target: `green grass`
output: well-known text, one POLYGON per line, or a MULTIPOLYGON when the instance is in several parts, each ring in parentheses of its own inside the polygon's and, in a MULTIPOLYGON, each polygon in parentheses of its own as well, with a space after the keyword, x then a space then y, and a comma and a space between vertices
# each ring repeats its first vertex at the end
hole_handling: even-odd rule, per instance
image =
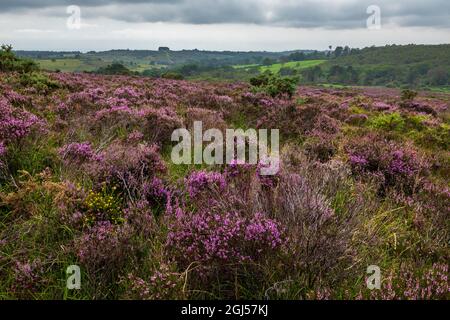
POLYGON ((233 65, 232 67, 235 69, 245 69, 252 68, 260 66, 259 64, 248 64, 244 65, 233 65))
POLYGON ((444 86, 440 87, 432 87, 426 88, 429 90, 434 92, 443 93, 450 93, 450 86, 444 86))
POLYGON ((305 61, 296 61, 284 63, 278 63, 267 66, 262 66, 258 69, 262 72, 269 71, 273 73, 278 73, 282 67, 288 67, 296 70, 300 70, 316 66, 321 64, 325 62, 327 60, 307 60, 305 61))
POLYGON ((69 58, 65 59, 49 59, 37 60, 37 62, 41 68, 45 70, 54 71, 59 70, 64 72, 87 71, 92 71, 96 70, 100 67, 105 67, 108 63, 102 60, 89 60, 73 58, 69 58))
POLYGON ((326 83, 322 84, 320 84, 318 85, 326 88, 331 88, 342 89, 350 87, 350 86, 338 84, 326 83))

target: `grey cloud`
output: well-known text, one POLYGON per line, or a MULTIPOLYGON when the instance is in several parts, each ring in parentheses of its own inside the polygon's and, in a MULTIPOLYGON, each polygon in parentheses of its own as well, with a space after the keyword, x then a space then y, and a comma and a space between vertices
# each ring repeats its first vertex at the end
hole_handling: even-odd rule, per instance
POLYGON ((48 9, 47 14, 57 14, 50 8, 74 4, 87 8, 83 10, 83 16, 88 18, 103 17, 129 22, 174 22, 194 24, 237 23, 306 28, 320 27, 325 28, 340 28, 344 29, 364 27, 368 16, 365 9, 370 5, 378 5, 381 9, 382 23, 393 23, 403 26, 417 26, 450 27, 450 0, 412 0, 408 1, 398 0, 333 0, 328 1, 298 0, 281 0, 277 1, 261 0, 153 0, 131 0, 127 1, 113 0, 73 0, 67 1, 45 0, 38 1, 26 0, 19 0, 11 1, 0 1, 0 11, 22 11, 32 9, 48 9))

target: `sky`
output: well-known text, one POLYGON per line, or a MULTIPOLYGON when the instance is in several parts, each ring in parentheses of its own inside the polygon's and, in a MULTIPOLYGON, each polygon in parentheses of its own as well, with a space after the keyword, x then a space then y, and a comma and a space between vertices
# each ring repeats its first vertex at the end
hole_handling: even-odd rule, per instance
POLYGON ((156 49, 160 46, 167 46, 174 50, 188 49, 250 51, 278 51, 302 49, 326 50, 330 46, 347 45, 354 47, 379 46, 389 44, 433 44, 450 43, 450 0, 234 0, 61 0, 0 0, 0 43, 12 44, 15 50, 36 50, 97 51, 113 49, 156 49))

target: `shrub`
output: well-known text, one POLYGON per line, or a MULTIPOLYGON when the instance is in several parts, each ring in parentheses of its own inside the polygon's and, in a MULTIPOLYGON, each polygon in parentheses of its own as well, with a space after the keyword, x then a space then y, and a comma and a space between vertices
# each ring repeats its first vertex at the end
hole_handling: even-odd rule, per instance
POLYGON ((306 179, 296 174, 284 173, 281 178, 279 187, 275 201, 275 217, 287 230, 287 235, 290 239, 289 243, 289 247, 292 251, 291 262, 295 267, 308 273, 310 278, 308 285, 312 285, 322 273, 325 273, 335 266, 344 255, 348 241, 348 236, 344 236, 351 225, 336 227, 337 219, 329 201, 322 195, 318 189, 310 185, 306 179))
POLYGON ((278 97, 283 95, 287 95, 291 99, 296 89, 297 79, 293 78, 284 78, 270 74, 263 74, 259 76, 251 79, 250 78, 250 83, 256 88, 264 92, 273 97, 278 97))
POLYGON ((394 131, 402 132, 404 129, 405 125, 405 121, 399 112, 395 112, 394 113, 382 114, 379 115, 369 120, 369 126, 379 129, 394 131))
POLYGON ((89 274, 96 277, 98 281, 109 279, 113 279, 122 271, 124 266, 132 257, 133 248, 130 240, 131 236, 131 228, 127 224, 118 226, 113 224, 108 221, 102 221, 97 223, 85 230, 81 236, 75 239, 75 252, 78 259, 89 274))
POLYGON ((112 187, 110 191, 104 186, 100 192, 96 192, 91 190, 87 195, 84 205, 85 205, 87 210, 83 215, 83 219, 87 225, 91 225, 97 221, 108 221, 115 224, 119 224, 124 222, 123 214, 122 209, 122 201, 121 197, 115 194, 116 188, 112 187))
POLYGON ((366 114, 352 114, 344 121, 350 125, 361 126, 367 122, 369 118, 366 114))
POLYGON ((422 274, 419 273, 423 270, 418 271, 406 266, 402 267, 399 274, 391 273, 383 284, 381 290, 375 290, 371 292, 371 299, 394 300, 421 300, 442 299, 446 299, 450 290, 448 279, 448 264, 434 263, 428 270, 424 270, 422 274))
POLYGON ((35 115, 23 109, 13 107, 6 101, 0 98, 0 141, 6 144, 15 143, 19 145, 22 140, 34 131, 44 129, 45 123, 35 115))
POLYGON ((34 259, 36 260, 23 262, 17 260, 14 269, 14 283, 10 289, 12 293, 14 293, 15 297, 25 299, 30 299, 33 297, 33 293, 40 289, 39 288, 45 282, 44 280, 43 263, 38 259, 34 259))
POLYGON ((183 121, 176 113, 173 109, 169 108, 163 108, 159 109, 148 108, 139 112, 143 120, 142 126, 144 127, 142 131, 147 141, 161 145, 166 145, 171 143, 171 136, 173 131, 183 127, 183 121))
POLYGON ((263 261, 264 258, 278 250, 284 242, 281 229, 276 222, 259 213, 246 217, 236 212, 216 213, 205 212, 191 213, 184 213, 180 212, 169 225, 169 233, 166 245, 168 252, 175 260, 181 269, 185 270, 192 263, 198 264, 197 275, 204 279, 210 279, 211 275, 216 273, 222 278, 227 280, 236 264, 263 261))
POLYGON ((146 300, 165 299, 172 299, 181 298, 180 292, 182 292, 184 281, 183 274, 177 273, 171 270, 167 264, 164 264, 160 266, 161 267, 145 280, 130 273, 126 279, 129 287, 126 298, 146 300))
POLYGON ((62 160, 68 165, 72 164, 79 165, 91 161, 102 161, 103 158, 102 155, 92 149, 90 142, 84 142, 82 143, 71 143, 64 146, 59 149, 59 154, 62 160))
POLYGON ((183 80, 184 78, 182 74, 175 72, 166 72, 161 75, 161 77, 165 79, 178 80, 183 80))
POLYGON ((48 92, 54 89, 60 88, 60 84, 54 80, 51 79, 46 75, 42 73, 37 72, 33 72, 31 73, 25 73, 21 75, 20 80, 20 84, 27 87, 32 87, 41 92, 48 92))
POLYGON ((336 143, 332 135, 322 134, 315 134, 307 139, 304 144, 305 152, 310 158, 318 160, 323 163, 328 161, 334 156, 337 151, 336 143))
POLYGON ((401 100, 404 101, 411 101, 415 99, 418 94, 417 92, 412 90, 406 89, 401 92, 401 100))
POLYGON ((118 63, 114 63, 104 67, 100 68, 95 72, 99 74, 112 75, 131 75, 134 73, 131 71, 122 64, 118 63))
POLYGON ((367 173, 382 177, 382 193, 385 188, 394 187, 400 188, 407 193, 412 193, 418 186, 420 182, 420 178, 426 176, 428 173, 429 166, 418 153, 415 149, 410 146, 403 147, 391 142, 386 142, 376 137, 370 135, 364 137, 346 147, 353 172, 357 175, 367 173))
POLYGON ((32 72, 38 70, 37 64, 31 60, 27 59, 18 58, 12 51, 12 46, 2 44, 0 48, 0 72, 9 72, 14 71, 22 73, 27 73, 32 72))
POLYGON ((211 188, 219 190, 224 190, 226 185, 226 181, 222 174, 215 172, 197 171, 190 174, 186 179, 186 183, 190 197, 195 198, 201 193, 211 188))

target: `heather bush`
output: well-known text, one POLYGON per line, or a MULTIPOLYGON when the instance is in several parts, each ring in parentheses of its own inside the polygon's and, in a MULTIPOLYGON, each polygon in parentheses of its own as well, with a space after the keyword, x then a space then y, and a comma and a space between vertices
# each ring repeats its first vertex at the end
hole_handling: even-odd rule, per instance
POLYGON ((37 260, 23 262, 19 261, 15 261, 14 274, 14 282, 10 288, 10 292, 14 294, 15 297, 22 299, 32 299, 34 293, 45 285, 45 281, 43 278, 43 267, 42 263, 39 259, 35 259, 37 260))
POLYGON ((371 299, 394 300, 425 300, 444 299, 448 298, 450 291, 448 276, 448 264, 436 263, 424 270, 419 270, 422 268, 413 268, 406 266, 402 267, 400 272, 391 272, 382 286, 381 290, 371 292, 370 297, 371 299))
MULTIPOLYGON (((128 261, 133 258, 133 245, 131 241, 132 233, 131 227, 127 224, 118 226, 113 224, 108 221, 100 221, 87 229, 78 237, 74 241, 74 249, 77 258, 88 273, 96 280, 100 290, 108 286, 110 282, 119 277, 128 261)), ((100 291, 99 294, 106 294, 100 291)))
POLYGON ((88 142, 84 142, 82 143, 71 143, 66 145, 59 149, 59 154, 61 158, 66 165, 74 164, 75 165, 80 165, 86 162, 90 161, 99 162, 103 160, 102 155, 93 150, 92 145, 88 142))
POLYGON ((147 141, 161 145, 170 143, 170 139, 172 132, 176 129, 183 127, 183 122, 181 118, 177 115, 175 111, 169 108, 165 108, 157 109, 148 108, 141 111, 140 110, 140 114, 143 119, 142 125, 143 127, 143 133, 147 141))
POLYGON ((192 281, 199 281, 206 284, 217 276, 225 283, 233 279, 233 271, 241 264, 257 263, 274 254, 281 249, 284 242, 282 230, 278 224, 261 213, 246 216, 236 212, 215 213, 202 211, 193 213, 185 212, 179 210, 169 225, 169 232, 166 245, 169 255, 175 259, 180 270, 185 270, 192 267, 191 276, 192 281))
POLYGON ((186 111, 186 122, 188 130, 192 130, 194 121, 202 121, 202 129, 205 131, 209 129, 219 129, 224 133, 228 126, 223 119, 222 115, 220 112, 199 108, 188 108, 186 111))
POLYGON ((366 114, 351 114, 345 121, 345 122, 351 125, 352 125, 360 126, 366 123, 369 118, 366 114))
POLYGON ((407 193, 413 193, 419 185, 422 177, 427 175, 429 170, 429 166, 418 153, 415 149, 410 146, 402 147, 392 142, 387 142, 371 135, 361 138, 347 146, 348 157, 354 174, 359 175, 368 173, 382 178, 382 191, 384 192, 386 188, 393 187, 399 188, 407 193))
POLYGON ((126 280, 129 284, 129 290, 126 294, 126 298, 130 299, 149 300, 174 299, 179 299, 184 297, 180 293, 182 292, 184 283, 184 274, 182 274, 172 271, 168 265, 164 264, 160 266, 161 267, 145 280, 132 274, 128 275, 126 280))
POLYGON ((137 111, 126 106, 112 106, 114 107, 99 110, 95 114, 92 121, 91 129, 94 135, 99 136, 109 136, 115 133, 120 129, 131 130, 137 127, 140 122, 140 118, 137 111))
POLYGON ((0 76, 0 297, 10 299, 221 299, 446 299, 448 295, 448 271, 449 215, 448 102, 443 94, 422 92, 418 98, 401 101, 399 91, 380 88, 353 88, 297 87, 291 94, 274 94, 267 78, 255 89, 244 83, 211 83, 88 74, 53 73, 20 75, 9 71, 0 76), (279 128, 281 135, 281 170, 273 176, 262 176, 263 161, 254 165, 234 163, 223 165, 175 165, 169 160, 172 130, 185 127, 191 129, 194 120, 203 121, 203 128, 279 128), (368 292, 364 279, 366 268, 373 263, 382 269, 382 291, 368 292), (73 264, 80 265, 82 273, 82 290, 65 290, 66 267, 73 264), (55 87, 48 80, 58 83, 55 87))
POLYGON ((308 138, 304 143, 305 153, 313 159, 317 159, 321 162, 326 162, 330 160, 335 154, 337 150, 336 142, 335 141, 333 135, 329 135, 320 133, 316 133, 308 138))
POLYGON ((45 125, 43 121, 33 114, 25 110, 11 106, 6 100, 0 98, 0 141, 7 144, 12 143, 20 144, 20 142, 34 131, 44 129, 45 125))
POLYGON ((209 189, 216 189, 220 191, 225 189, 226 183, 225 179, 221 173, 215 172, 197 171, 191 173, 186 179, 186 184, 190 197, 193 198, 198 197, 202 193, 209 189))
POLYGON ((400 107, 406 110, 411 111, 428 114, 435 116, 437 116, 437 113, 435 109, 429 105, 417 102, 408 101, 400 103, 400 107))
POLYGON ((289 238, 289 249, 292 250, 291 257, 292 268, 308 273, 307 285, 313 285, 322 275, 331 271, 345 255, 348 243, 349 234, 346 234, 350 225, 336 225, 338 220, 329 201, 320 191, 311 186, 305 178, 298 175, 289 173, 282 176, 276 198, 277 210, 272 214, 281 224, 287 228, 287 234, 289 238))

